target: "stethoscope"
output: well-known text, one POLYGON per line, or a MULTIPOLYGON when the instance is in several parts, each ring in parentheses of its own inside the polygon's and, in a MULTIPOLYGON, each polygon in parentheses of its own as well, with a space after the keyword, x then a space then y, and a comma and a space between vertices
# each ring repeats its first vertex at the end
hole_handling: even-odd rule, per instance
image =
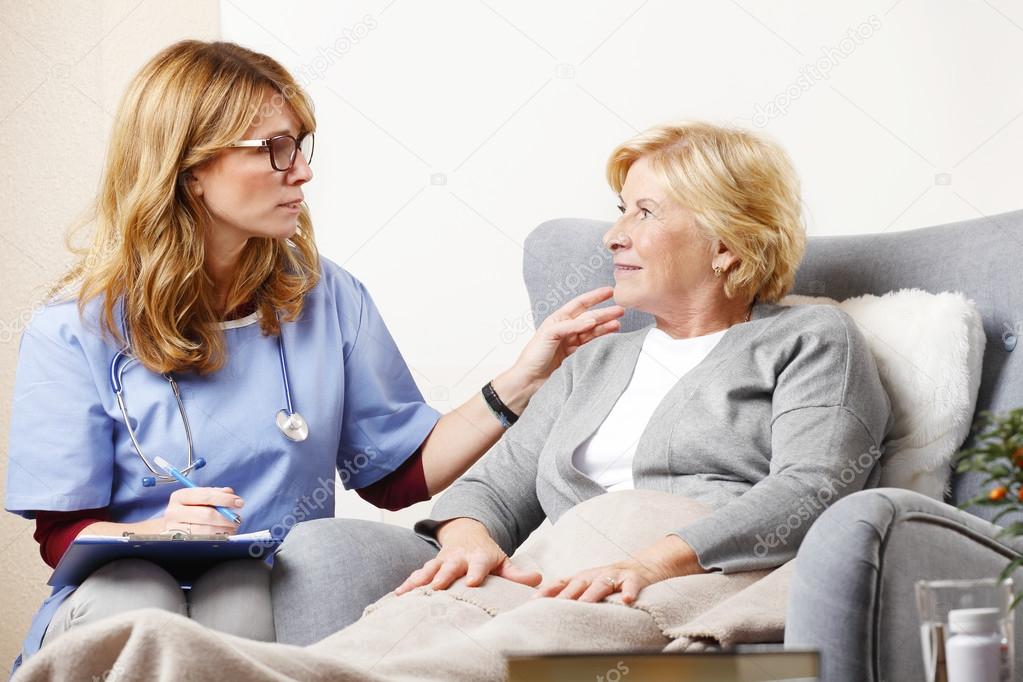
MULTIPOLYGON (((130 354, 131 341, 129 330, 122 317, 122 323, 125 334, 125 345, 113 358, 110 365, 110 384, 125 423, 129 437, 136 452, 153 475, 143 477, 142 482, 143 487, 152 487, 159 483, 175 482, 177 480, 156 467, 144 453, 132 426, 123 392, 123 372, 138 360, 130 354)), ((275 422, 282 434, 291 441, 298 442, 305 441, 309 433, 308 424, 299 412, 294 410, 288 375, 282 328, 277 335, 277 342, 286 403, 286 407, 277 412, 275 422)), ((187 444, 187 466, 179 471, 186 476, 194 470, 201 469, 206 463, 204 458, 194 458, 193 438, 178 384, 170 372, 162 375, 170 384, 185 431, 187 444)))

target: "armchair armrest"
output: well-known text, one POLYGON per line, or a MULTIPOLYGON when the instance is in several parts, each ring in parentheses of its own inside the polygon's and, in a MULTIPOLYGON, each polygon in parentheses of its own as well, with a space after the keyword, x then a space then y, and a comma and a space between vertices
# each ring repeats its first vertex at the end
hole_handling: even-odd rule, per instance
MULTIPOLYGON (((921 639, 913 585, 920 579, 985 578, 999 575, 1016 551, 1023 551, 1023 542, 1016 538, 996 538, 1001 528, 949 505, 908 490, 883 488, 857 492, 837 502, 815 521, 799 549, 788 603, 785 646, 815 648, 821 652, 822 679, 832 682, 871 682, 924 679, 921 639)), ((1017 623, 1016 670, 1023 670, 1023 652, 1017 623)), ((1013 574, 1018 586, 1023 578, 1023 569, 1013 574)))

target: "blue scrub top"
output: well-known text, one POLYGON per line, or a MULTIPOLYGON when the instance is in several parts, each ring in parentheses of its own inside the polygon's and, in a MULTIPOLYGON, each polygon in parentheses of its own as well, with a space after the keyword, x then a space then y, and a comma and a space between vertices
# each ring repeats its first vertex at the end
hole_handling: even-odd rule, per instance
MULTIPOLYGON (((288 441, 276 427, 275 415, 286 403, 276 337, 263 336, 256 315, 222 324, 227 346, 226 364, 213 375, 176 374, 193 436, 195 454, 208 464, 190 475, 197 486, 232 487, 245 501, 239 533, 266 529, 285 534, 297 521, 334 516, 335 471, 347 489, 367 487, 396 469, 421 445, 441 415, 423 402, 424 398, 363 284, 331 261, 321 257, 322 279, 306 296, 302 313, 296 322, 281 324, 293 403, 309 424, 309 437, 303 442, 288 441)), ((107 507, 113 522, 133 522, 161 516, 176 483, 143 488, 140 479, 151 474, 133 448, 110 385, 109 368, 117 349, 98 333, 99 301, 93 300, 80 319, 75 301, 53 303, 38 312, 22 336, 12 407, 5 509, 31 519, 35 510, 69 511, 107 507)), ((151 461, 157 454, 180 468, 187 463, 185 431, 168 381, 134 362, 122 375, 126 405, 143 451, 151 461)), ((36 651, 54 610, 71 590, 56 590, 33 622, 24 653, 36 651)))

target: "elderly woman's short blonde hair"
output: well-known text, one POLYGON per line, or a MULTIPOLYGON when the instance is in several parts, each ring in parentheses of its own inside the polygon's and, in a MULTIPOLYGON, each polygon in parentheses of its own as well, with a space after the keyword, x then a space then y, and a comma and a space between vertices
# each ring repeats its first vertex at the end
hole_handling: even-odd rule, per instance
POLYGON ((620 193, 630 166, 641 157, 647 157, 669 195, 694 213, 699 228, 710 238, 718 238, 737 255, 740 262, 725 275, 724 290, 729 298, 739 297, 748 301, 777 302, 792 288, 797 270, 805 249, 805 231, 801 218, 799 180, 787 155, 778 145, 748 131, 696 122, 654 127, 623 143, 612 152, 607 167, 607 179, 612 188, 620 193))

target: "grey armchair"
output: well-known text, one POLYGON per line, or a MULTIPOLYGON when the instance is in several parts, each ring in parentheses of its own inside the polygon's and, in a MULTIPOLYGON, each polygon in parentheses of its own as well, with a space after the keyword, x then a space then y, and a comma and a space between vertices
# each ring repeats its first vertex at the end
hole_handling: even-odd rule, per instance
MULTIPOLYGON (((789 601, 785 645, 819 649, 825 682, 866 682, 922 680, 924 674, 913 587, 919 579, 994 577, 1016 551, 1023 551, 1023 542, 997 537, 1000 527, 990 524, 991 509, 979 507, 963 512, 955 506, 978 493, 977 476, 956 476, 947 505, 910 491, 888 488, 857 492, 835 503, 812 526, 799 549, 789 601)), ((826 296, 836 299, 913 287, 935 292, 958 290, 974 300, 983 318, 987 339, 977 409, 1001 412, 1023 405, 1023 350, 1015 354, 1016 337, 1023 334, 1023 210, 985 218, 903 232, 810 238, 793 293, 826 296)), ((536 324, 576 293, 613 283, 610 256, 599 241, 609 222, 567 219, 544 223, 533 231, 525 242, 524 275, 536 324)), ((636 329, 653 322, 647 315, 629 311, 623 319, 623 329, 636 329)), ((1023 634, 1017 623, 1016 667, 1023 671, 1023 634)), ((1022 569, 1013 578, 1023 586, 1022 569)))

